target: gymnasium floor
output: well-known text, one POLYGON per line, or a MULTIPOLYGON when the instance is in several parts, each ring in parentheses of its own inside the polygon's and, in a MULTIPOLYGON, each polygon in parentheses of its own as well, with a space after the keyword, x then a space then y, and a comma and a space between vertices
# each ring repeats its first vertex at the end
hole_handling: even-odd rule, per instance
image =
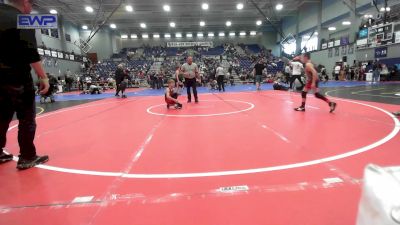
MULTIPOLYGON (((305 113, 292 110, 301 101, 299 93, 270 90, 272 85, 264 85, 262 92, 255 92, 252 85, 229 86, 226 93, 211 92, 205 88, 200 88, 200 104, 185 104, 183 110, 167 110, 163 101, 163 90, 131 89, 126 100, 115 98, 112 93, 97 95, 62 94, 58 96, 55 104, 38 104, 36 145, 40 154, 49 154, 50 160, 47 164, 25 171, 17 171, 15 162, 7 163, 0 166, 2 181, 0 188, 0 224, 49 225, 57 224, 92 225, 128 224, 199 225, 229 224, 310 225, 315 224, 334 225, 355 224, 364 166, 370 163, 386 166, 399 165, 400 121, 389 112, 400 110, 400 83, 389 83, 373 86, 363 82, 329 82, 321 88, 338 103, 337 112, 330 114, 327 104, 309 95, 305 113)), ((12 121, 8 135, 7 151, 18 154, 16 121, 12 121)))

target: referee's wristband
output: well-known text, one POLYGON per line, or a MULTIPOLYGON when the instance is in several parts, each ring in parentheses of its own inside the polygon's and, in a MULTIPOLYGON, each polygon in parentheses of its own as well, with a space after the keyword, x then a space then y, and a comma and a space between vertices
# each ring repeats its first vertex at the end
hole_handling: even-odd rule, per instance
POLYGON ((47 78, 39 78, 40 81, 48 81, 50 80, 46 77, 47 78))

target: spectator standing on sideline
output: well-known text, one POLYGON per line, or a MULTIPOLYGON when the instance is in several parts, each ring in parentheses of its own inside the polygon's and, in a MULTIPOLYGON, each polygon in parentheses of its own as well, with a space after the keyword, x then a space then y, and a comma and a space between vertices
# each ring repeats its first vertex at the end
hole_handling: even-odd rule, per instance
POLYGON ((261 90, 260 86, 262 81, 262 77, 263 71, 266 67, 266 65, 264 64, 262 59, 260 59, 254 67, 253 71, 254 79, 255 77, 256 90, 261 90))
POLYGON ((341 66, 340 65, 336 65, 334 68, 334 70, 335 80, 338 81, 339 80, 339 76, 341 68, 341 66))
POLYGON ((68 68, 65 74, 66 89, 69 93, 71 91, 72 83, 73 83, 73 79, 71 71, 68 68))
POLYGON ((124 63, 123 65, 122 63, 118 65, 116 70, 115 73, 116 88, 116 92, 115 96, 118 96, 119 98, 119 93, 121 90, 121 84, 124 79, 125 75, 124 68, 124 63))
POLYGON ((17 14, 29 14, 32 10, 32 1, 28 0, 9 0, 0 5, 0 103, 0 164, 14 159, 12 155, 5 152, 4 148, 6 144, 6 135, 15 111, 19 122, 18 129, 18 141, 20 149, 20 154, 17 164, 17 168, 21 170, 30 168, 48 161, 49 156, 37 156, 34 141, 36 129, 36 117, 35 94, 33 82, 30 71, 32 67, 39 79, 40 85, 40 94, 47 94, 49 87, 49 81, 45 72, 42 66, 40 57, 37 51, 37 47, 35 35, 35 30, 29 29, 17 29, 17 14))

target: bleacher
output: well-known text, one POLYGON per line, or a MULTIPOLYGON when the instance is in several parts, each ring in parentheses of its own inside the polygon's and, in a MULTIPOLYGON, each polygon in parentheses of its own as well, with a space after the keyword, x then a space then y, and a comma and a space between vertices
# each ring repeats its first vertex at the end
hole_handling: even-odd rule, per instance
POLYGON ((206 51, 205 50, 201 51, 200 50, 200 54, 209 56, 213 56, 222 55, 224 52, 224 47, 222 46, 216 46, 218 47, 210 48, 206 51))
MULTIPOLYGON (((110 60, 106 60, 106 61, 96 65, 96 72, 102 77, 108 77, 111 73, 113 74, 117 68, 117 66, 119 63, 120 62, 115 62, 110 60)), ((131 61, 127 61, 126 64, 128 65, 126 65, 129 69, 144 70, 149 69, 153 62, 148 60, 133 60, 131 61), (146 65, 146 68, 143 67, 146 65)))
POLYGON ((261 49, 259 45, 257 44, 249 44, 244 46, 247 46, 247 49, 251 51, 252 53, 257 54, 261 52, 261 49))
POLYGON ((244 69, 248 69, 252 68, 253 63, 250 59, 246 58, 239 58, 239 62, 240 66, 244 69))
POLYGON ((167 48, 166 52, 166 56, 176 56, 178 52, 178 48, 167 48))

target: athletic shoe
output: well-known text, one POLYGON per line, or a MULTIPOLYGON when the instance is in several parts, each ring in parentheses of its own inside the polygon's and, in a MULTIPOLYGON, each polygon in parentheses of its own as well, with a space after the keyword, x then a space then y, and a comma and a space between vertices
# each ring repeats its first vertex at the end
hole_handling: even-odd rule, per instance
POLYGON ((11 154, 7 154, 3 152, 0 154, 0 164, 3 163, 10 161, 13 159, 13 155, 11 154))
POLYGON ((18 161, 17 165, 17 169, 22 170, 28 169, 36 166, 37 165, 42 164, 48 161, 49 159, 50 158, 46 155, 44 156, 35 156, 34 158, 27 160, 29 159, 24 159, 20 158, 18 161))
POLYGON ((115 97, 119 97, 119 94, 115 94, 115 97))
POLYGON ((195 103, 199 103, 199 100, 197 99, 196 98, 195 103))
POLYGON ((400 116, 400 111, 396 112, 393 112, 393 115, 398 116, 400 116))
POLYGON ((332 102, 329 103, 330 109, 330 113, 334 112, 336 108, 337 104, 338 103, 332 102))
POLYGON ((191 100, 188 100, 187 103, 191 103, 191 100))
POLYGON ((175 106, 175 109, 182 109, 182 104, 177 103, 175 106))
POLYGON ((300 111, 304 112, 305 110, 305 108, 303 107, 299 107, 294 109, 296 111, 300 111))

